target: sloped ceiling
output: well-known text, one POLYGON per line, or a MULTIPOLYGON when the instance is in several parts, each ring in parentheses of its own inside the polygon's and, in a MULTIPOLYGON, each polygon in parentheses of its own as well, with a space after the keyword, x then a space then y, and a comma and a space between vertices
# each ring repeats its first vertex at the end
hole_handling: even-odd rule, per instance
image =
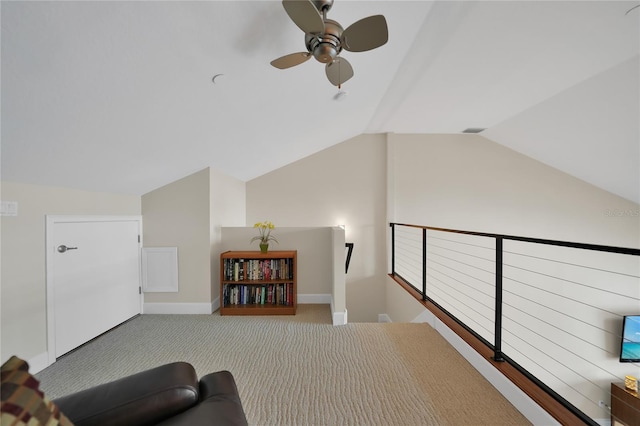
POLYGON ((304 34, 289 20, 280 1, 2 2, 1 172, 2 180, 140 195, 208 166, 246 181, 362 133, 457 133, 468 127, 486 128, 482 135, 634 202, 640 202, 639 68, 640 12, 637 1, 402 1, 336 0, 328 16, 346 27, 364 16, 384 14, 389 26, 389 43, 377 49, 363 53, 342 52, 354 67, 355 76, 340 89, 347 95, 336 101, 338 90, 327 81, 322 65, 312 60, 288 70, 278 70, 268 64, 275 58, 304 49, 304 34))

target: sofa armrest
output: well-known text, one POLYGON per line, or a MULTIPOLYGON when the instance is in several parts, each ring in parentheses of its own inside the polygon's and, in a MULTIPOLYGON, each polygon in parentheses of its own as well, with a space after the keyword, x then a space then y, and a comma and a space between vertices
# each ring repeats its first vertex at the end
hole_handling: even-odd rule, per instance
POLYGON ((152 425, 177 414, 197 404, 199 400, 199 386, 196 372, 190 364, 181 362, 164 365, 53 400, 59 408, 75 425, 103 425, 107 424, 152 425))
POLYGON ((229 371, 220 371, 203 376, 200 380, 200 403, 194 407, 176 416, 163 421, 159 426, 188 425, 200 425, 209 424, 219 426, 247 426, 248 424, 233 376, 229 371))

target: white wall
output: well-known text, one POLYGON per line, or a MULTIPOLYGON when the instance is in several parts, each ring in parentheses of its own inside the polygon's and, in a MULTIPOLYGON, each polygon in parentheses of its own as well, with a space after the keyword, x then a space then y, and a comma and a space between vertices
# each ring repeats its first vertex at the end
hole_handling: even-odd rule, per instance
POLYGON ((349 271, 346 277, 347 295, 346 303, 350 322, 377 321, 377 316, 384 311, 384 279, 386 272, 385 240, 386 236, 386 135, 361 135, 276 170, 247 182, 247 226, 259 221, 270 220, 278 227, 327 226, 345 225, 346 241, 355 243, 349 271))
MULTIPOLYGON (((635 202, 640 201, 640 127, 637 122, 640 115, 640 57, 636 56, 584 81, 486 130, 482 135, 494 141, 594 184, 601 188, 635 202)), ((640 43, 637 26, 638 17, 636 9, 635 45, 640 43)))
POLYGON ((144 226, 144 246, 177 246, 179 261, 179 293, 145 293, 145 313, 210 313, 219 307, 218 295, 219 255, 222 243, 221 226, 243 226, 245 222, 245 183, 236 179, 207 168, 142 196, 142 207, 144 226))
POLYGON ((209 169, 205 169, 143 195, 141 201, 143 220, 143 242, 145 247, 178 247, 178 271, 179 291, 175 293, 145 293, 144 298, 145 305, 144 313, 162 312, 156 309, 164 304, 193 304, 189 307, 200 313, 210 313, 212 299, 210 253, 210 212, 209 189, 210 182, 209 169))
POLYGON ((344 230, 340 227, 333 227, 331 230, 331 237, 333 257, 332 274, 332 299, 331 304, 334 325, 343 325, 348 323, 348 315, 346 304, 346 274, 345 276, 346 263, 345 259, 346 255, 345 234, 344 230))
POLYGON ((3 362, 13 354, 36 364, 46 351, 46 296, 45 273, 45 215, 141 215, 140 197, 136 196, 93 192, 64 188, 15 183, 3 181, 1 185, 3 201, 18 201, 18 216, 4 216, 0 217, 2 254, 1 282, 0 286, 1 298, 1 356, 3 362))
POLYGON ((394 210, 390 221, 457 229, 638 248, 640 243, 639 205, 603 190, 500 145, 481 136, 472 134, 430 135, 401 135, 389 134, 391 157, 395 169, 392 192, 389 196, 394 210))

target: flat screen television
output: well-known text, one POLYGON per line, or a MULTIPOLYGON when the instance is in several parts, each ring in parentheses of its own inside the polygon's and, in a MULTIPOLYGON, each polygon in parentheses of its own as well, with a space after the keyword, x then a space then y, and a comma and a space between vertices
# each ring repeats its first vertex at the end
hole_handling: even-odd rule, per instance
POLYGON ((628 315, 623 317, 623 323, 620 356, 620 362, 640 362, 640 315, 628 315))

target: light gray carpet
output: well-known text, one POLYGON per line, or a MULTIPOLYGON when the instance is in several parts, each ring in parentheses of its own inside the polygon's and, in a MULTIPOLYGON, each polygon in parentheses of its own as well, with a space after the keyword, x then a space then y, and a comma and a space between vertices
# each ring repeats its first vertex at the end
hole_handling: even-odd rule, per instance
POLYGON ((328 305, 299 305, 297 316, 237 317, 214 315, 144 315, 134 319, 67 355, 37 375, 45 394, 53 398, 172 361, 187 361, 194 365, 199 376, 218 370, 230 370, 235 377, 249 423, 255 425, 443 425, 470 424, 516 425, 529 423, 437 333, 426 324, 391 324, 357 323, 333 327, 328 305), (457 375, 479 383, 465 392, 454 384, 457 375))

